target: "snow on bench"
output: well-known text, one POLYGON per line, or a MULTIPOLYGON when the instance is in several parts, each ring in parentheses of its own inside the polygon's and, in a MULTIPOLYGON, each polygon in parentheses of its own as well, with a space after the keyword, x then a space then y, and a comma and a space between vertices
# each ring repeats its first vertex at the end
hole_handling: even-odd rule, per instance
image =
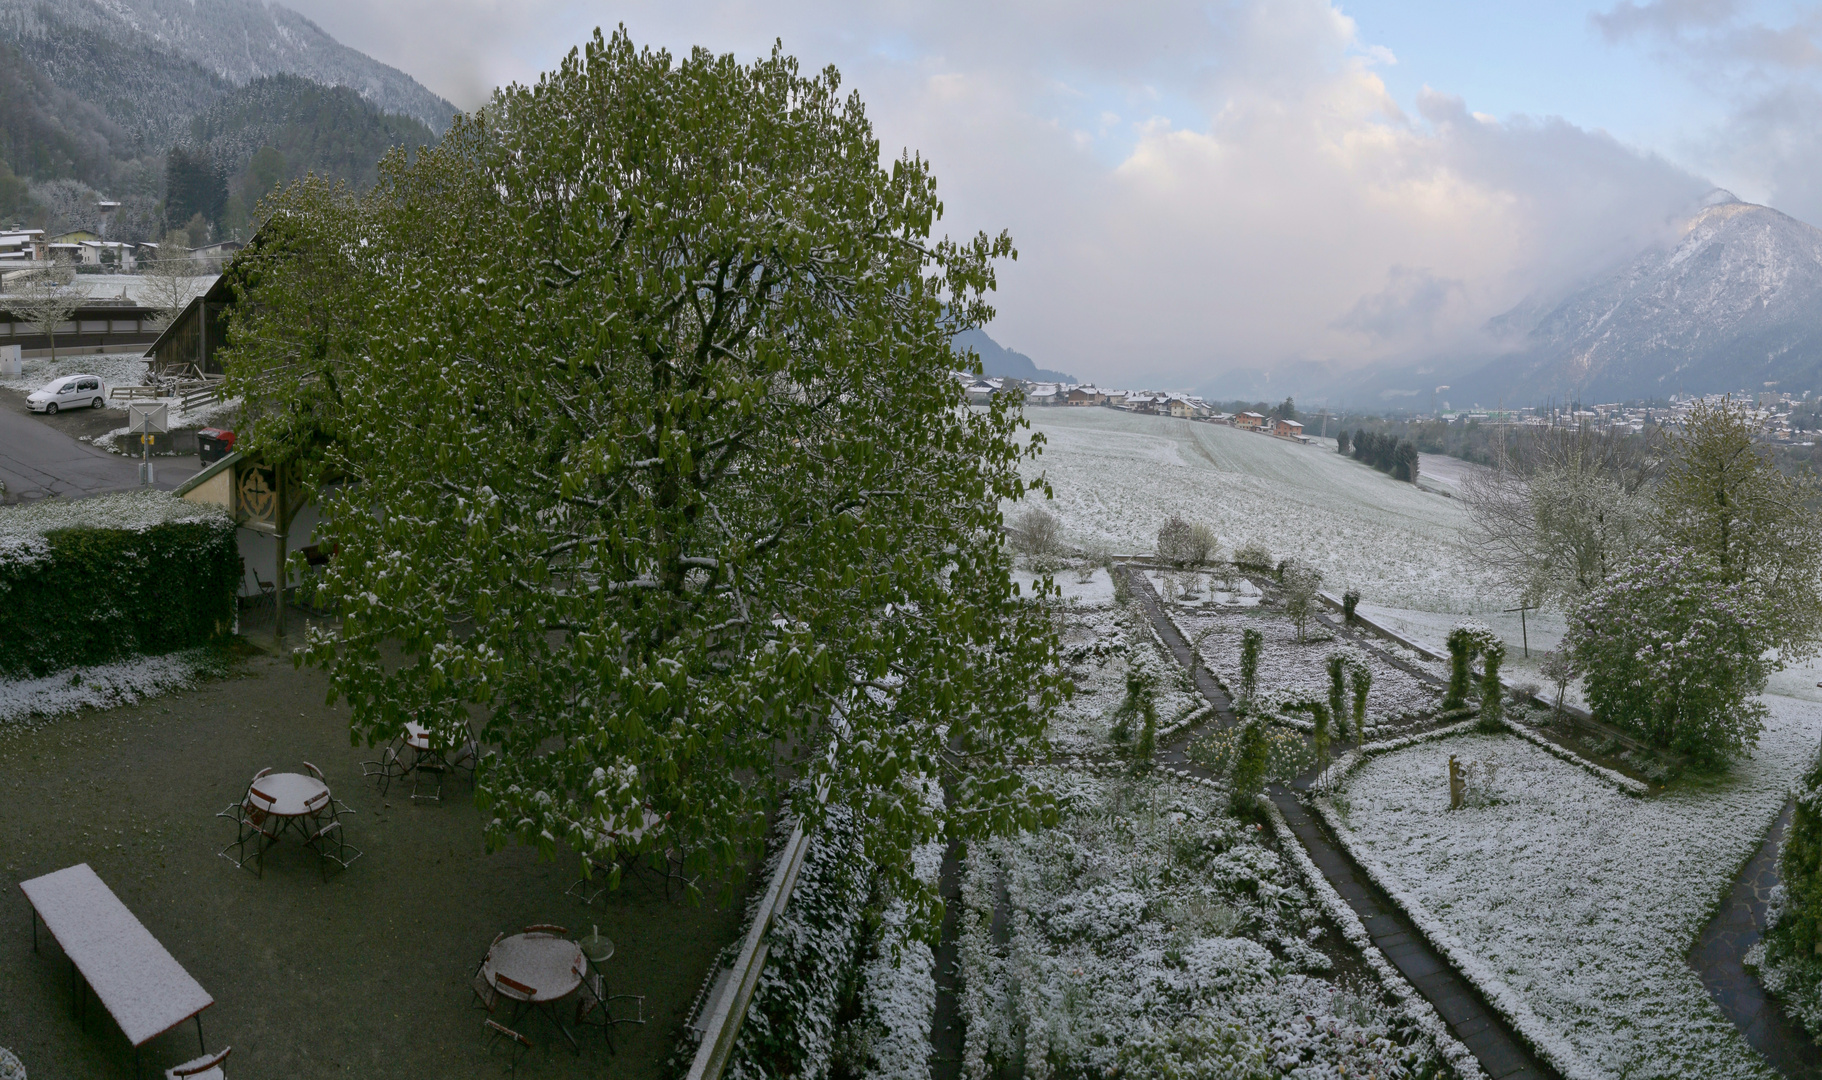
POLYGON ((85 862, 20 884, 34 910, 112 1017, 135 1048, 193 1017, 214 1003, 212 997, 189 975, 85 862))

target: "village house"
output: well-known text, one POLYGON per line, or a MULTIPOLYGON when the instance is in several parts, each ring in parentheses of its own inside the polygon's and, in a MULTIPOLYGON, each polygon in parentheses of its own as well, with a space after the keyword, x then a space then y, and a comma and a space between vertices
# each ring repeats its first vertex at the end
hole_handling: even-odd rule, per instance
POLYGON ((1195 411, 1194 405, 1188 398, 1178 395, 1172 395, 1166 403, 1166 407, 1171 417, 1186 419, 1191 418, 1195 411))
POLYGON ((1273 434, 1282 437, 1300 438, 1303 433, 1303 425, 1299 422, 1280 418, 1275 421, 1272 431, 1273 434))
POLYGON ((1070 406, 1091 406, 1104 404, 1107 400, 1107 395, 1091 385, 1071 387, 1066 396, 1066 404, 1070 406))
POLYGON ((1251 430, 1263 430, 1266 420, 1265 416, 1256 412, 1246 411, 1236 414, 1233 418, 1232 423, 1234 427, 1251 430))

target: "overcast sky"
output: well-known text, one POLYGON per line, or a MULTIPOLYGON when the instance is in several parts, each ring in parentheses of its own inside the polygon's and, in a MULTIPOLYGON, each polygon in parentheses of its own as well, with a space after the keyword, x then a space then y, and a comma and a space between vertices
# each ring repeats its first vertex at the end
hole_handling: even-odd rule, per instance
POLYGON ((402 69, 465 109, 483 102, 496 84, 532 80, 595 29, 625 23, 635 42, 680 51, 696 44, 751 59, 779 39, 810 68, 834 63, 868 103, 887 155, 909 147, 934 161, 953 234, 1011 229, 1021 256, 1002 273, 993 337, 1049 367, 1118 386, 1215 387, 1222 371, 1309 360, 1350 367, 1472 347, 1486 318, 1670 235, 1693 202, 1714 185, 1822 224, 1822 13, 1816 5, 1693 0, 1610 3, 1266 0, 1196 3, 849 0, 581 3, 558 0, 287 0, 341 41, 402 69))

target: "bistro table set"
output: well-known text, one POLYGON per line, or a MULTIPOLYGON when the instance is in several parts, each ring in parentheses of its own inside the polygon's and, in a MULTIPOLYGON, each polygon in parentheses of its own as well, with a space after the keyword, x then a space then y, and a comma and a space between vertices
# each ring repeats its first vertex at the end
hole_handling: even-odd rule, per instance
MULTIPOLYGON (((34 952, 40 921, 70 959, 77 1008, 92 994, 116 1020, 135 1051, 135 1077, 139 1048, 160 1034, 194 1021, 202 1056, 166 1071, 167 1080, 223 1080, 227 1047, 211 1055, 202 1044, 201 1012, 215 1003, 85 863, 22 883, 33 912, 34 952)), ((614 943, 598 931, 572 940, 564 927, 539 923, 518 934, 497 934, 472 975, 473 998, 489 1014, 482 1031, 490 1047, 504 1040, 512 1049, 512 1066, 534 1043, 518 1030, 529 1012, 543 1013, 578 1055, 582 1048, 570 1027, 599 1023, 611 1053, 617 1024, 644 1024, 644 994, 609 994, 600 969, 615 953, 614 943), (630 1015, 613 1016, 613 1004, 632 1001, 630 1015)), ((241 797, 216 815, 234 822, 237 836, 219 855, 263 878, 265 854, 289 833, 317 856, 325 883, 332 865, 346 870, 362 853, 347 844, 343 817, 355 812, 334 796, 321 769, 303 761, 304 772, 259 771, 247 785, 241 797)), ((363 777, 377 777, 382 796, 393 781, 413 776, 412 798, 441 799, 444 776, 461 767, 473 772, 481 752, 465 725, 453 740, 412 720, 383 752, 380 762, 363 762, 363 777), (434 795, 418 795, 418 779, 435 775, 434 795)), ((641 823, 611 837, 615 847, 632 850, 667 828, 666 818, 648 811, 641 823)), ((667 851, 667 865, 678 861, 667 851)))
POLYGON ((580 940, 569 940, 565 927, 543 924, 525 927, 521 934, 497 934, 472 977, 473 1000, 490 1013, 495 1013, 504 1000, 513 1004, 505 1025, 490 1018, 482 1022, 491 1043, 504 1040, 511 1045, 515 1062, 520 1050, 530 1050, 532 1042, 516 1030, 522 1018, 531 1010, 543 1012, 578 1054, 581 1047, 558 1012, 559 1005, 574 998, 574 1024, 584 1024, 597 1015, 611 1050, 614 1026, 624 1023, 643 1024, 644 995, 607 993, 599 968, 614 954, 614 944, 596 929, 580 940), (611 1014, 610 1003, 624 1000, 637 1002, 632 1016, 615 1018, 611 1014))
POLYGON ((251 862, 257 875, 263 878, 264 854, 289 831, 317 854, 325 882, 331 863, 345 869, 363 853, 348 845, 341 816, 355 812, 333 796, 320 769, 304 761, 306 773, 275 773, 268 767, 253 778, 240 800, 216 814, 237 823, 237 838, 218 854, 244 869, 251 862))

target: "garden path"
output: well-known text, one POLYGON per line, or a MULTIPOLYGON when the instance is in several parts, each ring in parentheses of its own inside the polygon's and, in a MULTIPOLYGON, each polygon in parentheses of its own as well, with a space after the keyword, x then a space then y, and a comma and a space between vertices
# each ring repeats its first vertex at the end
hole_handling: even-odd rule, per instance
POLYGON ((1770 892, 1778 883, 1777 853, 1795 805, 1787 804, 1769 831, 1764 843, 1742 870, 1729 896, 1692 946, 1688 958, 1716 1002, 1741 1031, 1748 1043, 1790 1080, 1822 1080, 1822 1057, 1815 1042, 1764 991, 1760 983, 1743 968, 1743 956, 1759 939, 1765 923, 1770 892))
MULTIPOLYGON (((1484 1071, 1495 1080, 1541 1080, 1555 1076, 1482 1000, 1474 987, 1422 938, 1406 914, 1381 893, 1317 820, 1307 812, 1293 791, 1275 783, 1267 792, 1322 874, 1356 912, 1377 948, 1430 1003, 1455 1035, 1475 1056, 1484 1071)), ((1235 723, 1230 700, 1196 658, 1189 645, 1162 609, 1161 602, 1144 575, 1120 570, 1169 651, 1195 678, 1198 688, 1214 706, 1219 725, 1235 723)), ((1179 736, 1157 754, 1160 765, 1206 777, 1209 771, 1189 761, 1186 749, 1194 731, 1179 736)), ((1307 787, 1316 770, 1292 782, 1299 789, 1307 787)))

